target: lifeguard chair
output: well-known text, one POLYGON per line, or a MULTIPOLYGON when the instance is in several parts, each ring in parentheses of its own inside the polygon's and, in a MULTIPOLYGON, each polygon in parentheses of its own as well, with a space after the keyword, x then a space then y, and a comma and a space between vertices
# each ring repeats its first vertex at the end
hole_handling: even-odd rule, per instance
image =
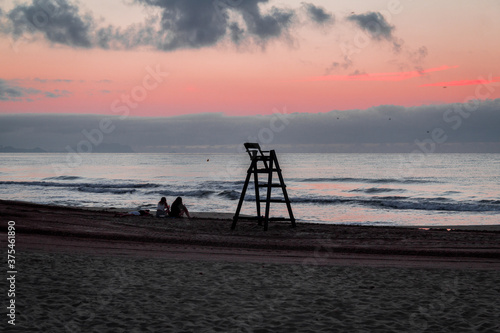
POLYGON ((289 198, 287 193, 286 188, 276 154, 274 150, 267 151, 263 151, 258 143, 244 143, 245 148, 251 159, 251 163, 247 173, 246 179, 241 193, 238 205, 233 220, 231 229, 234 230, 239 217, 240 212, 252 174, 254 175, 255 198, 257 216, 251 218, 257 219, 260 226, 264 221, 264 231, 268 230, 268 221, 291 221, 292 227, 296 226, 289 198), (285 203, 287 207, 289 218, 280 217, 270 218, 269 215, 271 203, 285 203), (283 198, 277 199, 271 198, 273 188, 282 188, 283 198), (260 188, 267 188, 267 193, 266 198, 261 199, 260 194, 260 188), (267 181, 259 183, 259 174, 267 174, 267 181), (265 202, 265 215, 261 216, 261 202, 265 202), (278 177, 279 183, 273 183, 273 175, 275 172, 278 177))

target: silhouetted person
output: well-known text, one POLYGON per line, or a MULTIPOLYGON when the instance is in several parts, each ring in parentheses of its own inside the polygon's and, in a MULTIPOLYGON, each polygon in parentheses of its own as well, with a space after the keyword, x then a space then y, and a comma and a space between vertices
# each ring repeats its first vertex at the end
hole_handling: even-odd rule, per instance
POLYGON ((188 211, 186 207, 183 203, 181 197, 177 197, 172 204, 170 208, 169 216, 174 217, 182 217, 185 213, 188 218, 190 218, 189 212, 188 211))
POLYGON ((165 215, 170 213, 170 207, 169 207, 165 197, 162 197, 157 206, 156 217, 165 217, 165 215))

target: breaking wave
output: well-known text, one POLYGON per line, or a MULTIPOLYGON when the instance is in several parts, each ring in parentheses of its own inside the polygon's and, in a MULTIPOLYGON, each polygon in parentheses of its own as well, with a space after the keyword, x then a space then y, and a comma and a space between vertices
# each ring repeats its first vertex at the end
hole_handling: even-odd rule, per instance
POLYGON ((410 198, 402 196, 389 196, 391 197, 365 198, 327 197, 307 198, 292 198, 291 201, 297 203, 303 203, 323 205, 336 205, 343 204, 367 206, 375 208, 380 208, 402 210, 446 211, 453 212, 500 212, 500 200, 461 201, 455 201, 442 198, 410 198))
POLYGON ((360 178, 342 177, 338 178, 332 177, 334 178, 312 178, 294 179, 294 181, 299 182, 308 182, 306 183, 319 182, 323 183, 326 182, 344 182, 357 183, 380 184, 389 184, 393 183, 398 184, 417 184, 438 183, 438 180, 433 180, 414 178, 401 179, 393 178, 360 178))

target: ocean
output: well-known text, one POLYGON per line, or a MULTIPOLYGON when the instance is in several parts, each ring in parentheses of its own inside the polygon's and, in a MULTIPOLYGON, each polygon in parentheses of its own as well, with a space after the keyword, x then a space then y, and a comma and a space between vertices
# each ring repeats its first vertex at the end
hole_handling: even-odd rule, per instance
MULTIPOLYGON (((500 223, 500 154, 294 154, 277 152, 295 218, 300 222, 366 225, 405 226, 488 225, 500 223)), ((157 202, 165 195, 169 204, 180 195, 191 212, 235 213, 250 161, 247 153, 223 154, 122 154, 13 153, 2 153, 0 157, 0 199, 26 201, 36 203, 81 207, 119 208, 128 210, 145 209, 155 210, 157 202)), ((254 189, 249 186, 241 214, 255 215, 254 189)), ((271 217, 288 216, 285 205, 280 203, 271 203, 271 217)), ((273 197, 281 197, 281 189, 273 189, 273 197)))

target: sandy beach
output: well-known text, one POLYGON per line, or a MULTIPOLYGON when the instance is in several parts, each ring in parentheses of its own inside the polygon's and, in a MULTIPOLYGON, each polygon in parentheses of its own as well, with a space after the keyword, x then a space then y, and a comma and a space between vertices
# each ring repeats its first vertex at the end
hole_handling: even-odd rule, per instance
MULTIPOLYGON (((500 332, 500 226, 450 226, 436 229, 424 227, 419 228, 373 227, 298 223, 295 229, 288 223, 271 222, 266 232, 253 221, 240 220, 235 231, 230 230, 231 214, 192 213, 193 219, 179 219, 129 216, 117 218, 113 209, 86 209, 51 206, 0 200, 2 252, 7 253, 7 221, 15 221, 16 277, 15 285, 16 325, 8 324, 9 317, 5 315, 1 326, 9 332, 395 332, 500 332)), ((1 305, 7 307, 9 298, 3 293, 1 305)), ((8 290, 9 284, 2 278, 2 290, 8 290)), ((9 270, 5 261, 4 274, 9 270)))

